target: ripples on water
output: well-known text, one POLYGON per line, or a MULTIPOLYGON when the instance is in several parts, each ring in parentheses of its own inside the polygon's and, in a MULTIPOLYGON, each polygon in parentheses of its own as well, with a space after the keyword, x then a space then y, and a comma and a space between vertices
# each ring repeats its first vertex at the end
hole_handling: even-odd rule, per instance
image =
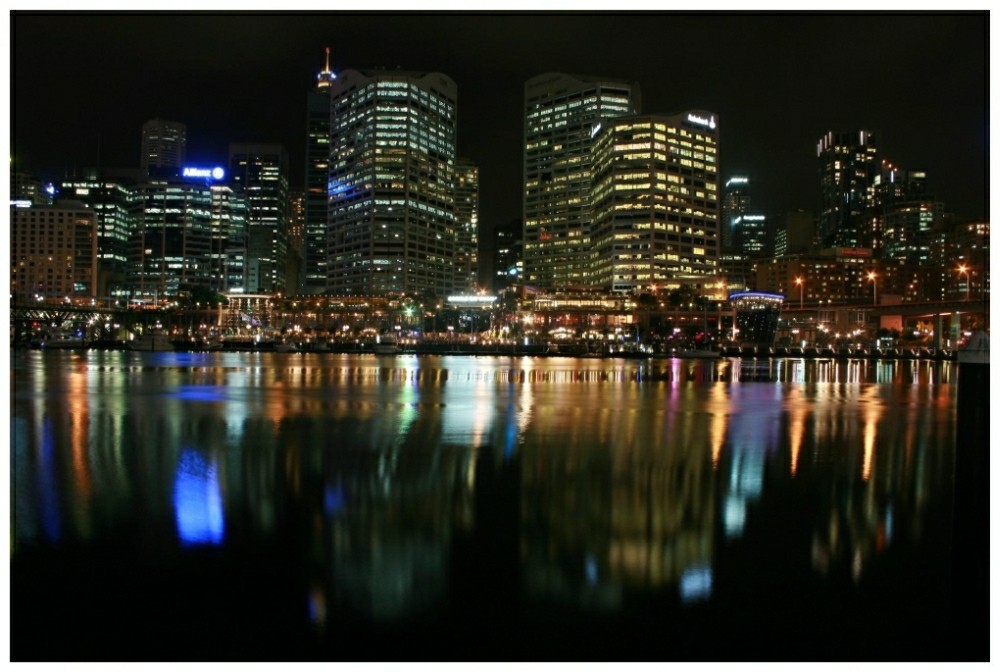
POLYGON ((14 657, 64 659, 745 660, 919 659, 949 656, 947 560, 955 420, 955 365, 951 362, 840 360, 634 360, 213 353, 25 353, 12 354, 12 600, 14 657))

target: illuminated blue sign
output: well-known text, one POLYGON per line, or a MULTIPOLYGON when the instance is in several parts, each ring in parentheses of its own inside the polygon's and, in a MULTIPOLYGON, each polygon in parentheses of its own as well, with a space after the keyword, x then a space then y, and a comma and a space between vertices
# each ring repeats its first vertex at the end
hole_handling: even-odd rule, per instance
POLYGON ((220 180, 224 178, 225 172, 223 168, 219 167, 210 168, 188 167, 184 167, 182 173, 182 177, 201 178, 215 180, 220 180))

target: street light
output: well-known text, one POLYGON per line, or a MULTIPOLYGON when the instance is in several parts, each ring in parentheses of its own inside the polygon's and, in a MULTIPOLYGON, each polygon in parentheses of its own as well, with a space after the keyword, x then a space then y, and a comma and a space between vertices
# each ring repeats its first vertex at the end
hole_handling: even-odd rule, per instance
POLYGON ((871 281, 873 285, 873 304, 877 306, 877 292, 876 273, 872 271, 868 273, 867 277, 869 281, 871 281))
POLYGON ((970 300, 970 291, 969 268, 965 264, 961 264, 957 269, 960 274, 964 274, 966 277, 966 301, 970 300))
POLYGON ((803 291, 804 283, 803 278, 799 277, 795 277, 795 283, 799 286, 800 294, 800 309, 804 308, 803 307, 803 291))

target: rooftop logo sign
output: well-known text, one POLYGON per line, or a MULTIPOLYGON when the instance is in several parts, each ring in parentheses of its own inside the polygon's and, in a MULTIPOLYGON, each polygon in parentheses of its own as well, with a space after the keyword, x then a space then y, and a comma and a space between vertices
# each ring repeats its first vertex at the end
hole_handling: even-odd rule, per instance
POLYGON ((707 118, 691 113, 687 114, 687 120, 692 123, 707 127, 714 130, 716 127, 716 122, 713 115, 707 118))
POLYGON ((224 178, 225 172, 223 168, 219 167, 210 168, 190 167, 184 167, 182 173, 183 178, 184 177, 210 179, 213 180, 220 180, 224 178))

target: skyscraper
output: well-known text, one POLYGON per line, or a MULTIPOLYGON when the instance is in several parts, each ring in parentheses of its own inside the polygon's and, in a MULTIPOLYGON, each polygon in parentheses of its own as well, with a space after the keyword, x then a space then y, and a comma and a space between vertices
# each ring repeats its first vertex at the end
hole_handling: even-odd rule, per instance
POLYGON ((287 221, 288 161, 285 147, 275 144, 232 143, 229 147, 229 172, 231 184, 246 197, 248 242, 247 259, 247 292, 273 293, 286 291, 285 269, 287 246, 287 221))
POLYGON ((456 166, 455 210, 456 216, 455 268, 454 291, 461 293, 476 290, 478 286, 479 201, 479 168, 468 159, 458 159, 456 166))
POLYGON ((457 88, 453 80, 441 73, 345 70, 331 84, 331 162, 329 178, 328 291, 342 295, 378 295, 390 293, 433 293, 441 297, 451 291, 454 278, 455 229, 455 176, 457 116, 457 88))
POLYGON ((830 132, 821 138, 817 145, 821 193, 821 203, 817 233, 821 248, 872 248, 875 243, 875 234, 871 225, 873 195, 872 188, 879 166, 878 149, 875 135, 869 131, 862 130, 849 132, 830 132))
POLYGON ((329 176, 330 144, 330 90, 336 76, 330 69, 329 61, 330 49, 326 47, 326 59, 324 69, 318 73, 314 88, 307 95, 305 174, 304 223, 304 253, 303 257, 304 275, 303 292, 313 294, 322 293, 326 290, 327 278, 327 251, 328 199, 327 188, 329 176))
POLYGON ((183 166, 186 158, 186 126, 181 123, 157 118, 145 122, 142 128, 140 168, 143 175, 163 176, 171 172, 175 172, 183 166))
POLYGON ((594 209, 592 232, 593 266, 590 285, 614 291, 634 293, 682 278, 716 274, 719 250, 718 227, 718 126, 715 114, 697 110, 673 115, 649 115, 622 117, 605 121, 595 135, 591 202, 594 209))
POLYGON ((559 73, 547 73, 528 80, 525 85, 524 115, 525 119, 523 171, 524 257, 524 283, 546 288, 593 284, 587 276, 590 261, 591 191, 591 152, 595 133, 603 121, 638 112, 640 95, 638 84, 590 77, 580 77, 559 73))

